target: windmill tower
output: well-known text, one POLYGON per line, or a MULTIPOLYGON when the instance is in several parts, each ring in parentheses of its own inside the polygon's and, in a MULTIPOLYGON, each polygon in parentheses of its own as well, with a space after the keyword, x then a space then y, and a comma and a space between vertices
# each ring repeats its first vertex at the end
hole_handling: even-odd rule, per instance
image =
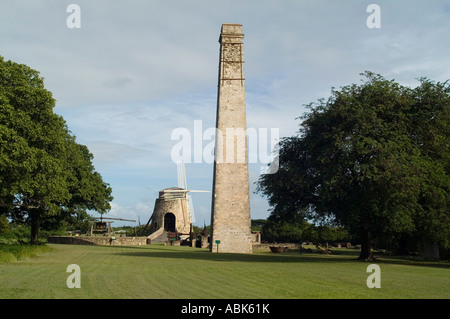
POLYGON ((152 242, 162 241, 166 241, 168 232, 177 233, 181 238, 185 239, 191 236, 192 228, 192 223, 195 222, 195 216, 193 204, 191 196, 187 193, 196 192, 208 192, 210 191, 194 190, 189 190, 187 187, 186 175, 184 163, 177 163, 177 169, 178 187, 172 187, 164 189, 159 192, 159 197, 156 199, 153 213, 147 225, 150 223, 150 234, 147 238, 152 242))

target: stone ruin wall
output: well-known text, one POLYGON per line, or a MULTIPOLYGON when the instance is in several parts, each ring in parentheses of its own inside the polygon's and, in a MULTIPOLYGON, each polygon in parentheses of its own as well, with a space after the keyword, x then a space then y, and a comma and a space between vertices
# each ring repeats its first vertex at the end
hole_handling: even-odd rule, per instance
POLYGON ((126 246, 147 245, 147 237, 135 237, 105 236, 51 236, 47 238, 48 243, 60 244, 83 245, 109 245, 126 246))

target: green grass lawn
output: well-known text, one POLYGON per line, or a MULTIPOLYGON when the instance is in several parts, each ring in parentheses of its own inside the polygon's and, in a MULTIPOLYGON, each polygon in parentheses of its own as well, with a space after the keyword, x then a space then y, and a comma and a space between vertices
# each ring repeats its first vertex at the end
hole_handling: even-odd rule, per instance
POLYGON ((340 255, 301 254, 297 252, 290 252, 279 254, 263 251, 256 251, 251 255, 229 254, 213 254, 206 250, 197 248, 157 245, 153 245, 128 247, 111 246, 47 245, 53 249, 35 257, 27 259, 0 263, 0 298, 129 298, 212 299, 341 298, 450 298, 450 264, 446 262, 422 262, 395 258, 381 258, 376 262, 381 268, 381 288, 368 288, 366 284, 368 263, 356 261, 357 251, 342 249, 340 255), (68 289, 66 280, 70 274, 65 271, 70 264, 78 264, 81 270, 81 288, 68 289))

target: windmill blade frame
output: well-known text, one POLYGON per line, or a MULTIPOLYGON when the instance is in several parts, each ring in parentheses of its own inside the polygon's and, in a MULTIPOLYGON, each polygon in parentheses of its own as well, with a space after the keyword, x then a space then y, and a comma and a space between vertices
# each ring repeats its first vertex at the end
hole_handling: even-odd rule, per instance
POLYGON ((189 215, 191 226, 195 221, 195 215, 192 197, 188 194, 189 192, 206 193, 210 193, 210 191, 200 190, 188 190, 187 184, 186 171, 184 161, 179 161, 181 162, 177 162, 177 179, 178 189, 166 189, 165 192, 178 193, 186 193, 184 194, 186 201, 186 209, 189 215))
POLYGON ((191 223, 195 223, 195 215, 193 203, 192 197, 189 195, 186 196, 187 204, 191 221, 191 223))
POLYGON ((187 186, 186 175, 185 166, 183 161, 179 162, 177 162, 177 173, 178 187, 187 190, 187 186))

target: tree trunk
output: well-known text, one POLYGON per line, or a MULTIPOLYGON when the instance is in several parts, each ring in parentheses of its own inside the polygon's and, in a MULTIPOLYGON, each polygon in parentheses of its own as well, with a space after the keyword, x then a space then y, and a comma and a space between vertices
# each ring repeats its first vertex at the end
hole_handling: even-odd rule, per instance
POLYGON ((365 228, 361 228, 360 234, 361 238, 361 248, 360 255, 357 260, 369 261, 373 261, 375 259, 374 258, 371 251, 371 235, 369 230, 365 228))
POLYGON ((30 211, 31 225, 31 234, 30 243, 34 245, 34 244, 38 244, 38 239, 40 224, 40 215, 39 211, 34 211, 32 214, 30 211))

